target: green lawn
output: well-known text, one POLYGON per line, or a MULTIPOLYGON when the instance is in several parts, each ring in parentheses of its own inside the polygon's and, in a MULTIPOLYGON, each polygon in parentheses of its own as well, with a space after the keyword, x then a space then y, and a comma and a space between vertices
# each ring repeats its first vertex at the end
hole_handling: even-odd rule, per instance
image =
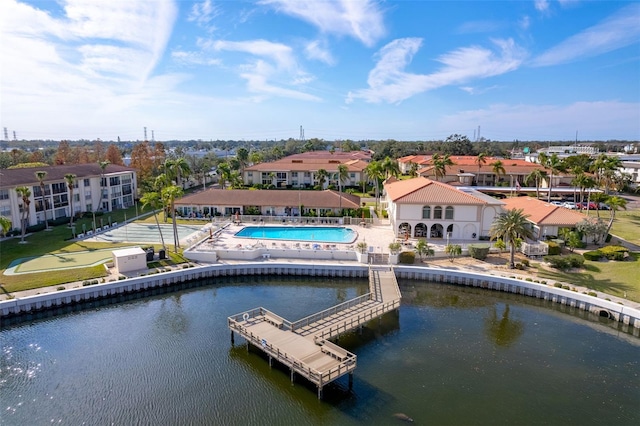
POLYGON ((612 227, 611 233, 628 241, 637 245, 640 245, 640 211, 621 211, 616 213, 616 217, 612 227))
POLYGON ((585 261, 584 269, 576 272, 551 271, 547 270, 539 270, 538 277, 544 279, 549 279, 566 282, 573 285, 584 287, 622 298, 626 297, 629 301, 640 302, 640 280, 637 279, 640 272, 640 253, 631 253, 628 260, 620 262, 612 261, 585 261))

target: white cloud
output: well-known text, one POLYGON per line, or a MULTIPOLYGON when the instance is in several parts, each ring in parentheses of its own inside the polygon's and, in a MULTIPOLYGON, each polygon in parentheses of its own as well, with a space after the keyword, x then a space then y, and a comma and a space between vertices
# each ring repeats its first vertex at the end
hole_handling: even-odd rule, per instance
POLYGON ((275 43, 264 40, 236 41, 216 40, 208 40, 198 43, 203 49, 216 52, 224 51, 241 52, 250 55, 247 61, 238 66, 241 71, 240 76, 247 81, 247 87, 250 92, 272 95, 305 100, 319 101, 320 99, 312 95, 283 87, 283 85, 299 86, 313 80, 313 76, 300 69, 290 47, 280 43, 275 43), (283 82, 278 86, 273 84, 274 79, 283 82))
POLYGON ((535 0, 534 2, 534 6, 537 11, 545 13, 549 10, 549 4, 548 0, 535 0))
POLYGON ((187 65, 196 65, 217 66, 221 65, 222 61, 218 59, 207 58, 202 52, 186 51, 181 51, 177 50, 171 52, 171 57, 175 62, 187 65))
POLYGON ((640 36, 640 4, 632 4, 623 8, 616 13, 595 26, 589 28, 584 31, 569 38, 548 50, 533 60, 532 65, 537 66, 546 66, 570 62, 587 57, 595 56, 637 43, 640 36))
POLYGON ((523 30, 528 30, 530 26, 530 17, 526 15, 525 14, 518 22, 518 27, 523 30))
POLYGON ((195 3, 192 7, 190 12, 187 18, 189 22, 195 22, 200 25, 205 26, 209 24, 212 20, 221 14, 221 11, 219 7, 213 4, 211 0, 206 0, 200 3, 195 3))
POLYGON ((262 0, 260 4, 272 6, 278 11, 301 19, 315 26, 324 33, 331 34, 346 35, 361 41, 364 45, 371 46, 385 35, 383 14, 379 7, 377 2, 368 0, 356 1, 352 0, 322 1, 278 0, 262 0))
POLYGON ((420 47, 423 40, 417 38, 396 39, 382 48, 378 54, 379 59, 375 67, 369 74, 368 82, 369 88, 349 93, 345 102, 350 103, 357 99, 362 99, 374 103, 383 102, 396 103, 423 92, 448 85, 463 83, 474 79, 490 77, 508 72, 518 68, 525 56, 525 52, 511 40, 492 40, 500 52, 499 55, 488 49, 480 47, 470 47, 460 48, 441 56, 438 60, 444 66, 438 71, 431 74, 411 74, 403 71, 420 47))
POLYGON ((310 42, 305 46, 304 51, 307 58, 314 60, 318 60, 329 65, 334 65, 336 61, 331 54, 329 50, 323 42, 319 40, 315 40, 310 42))

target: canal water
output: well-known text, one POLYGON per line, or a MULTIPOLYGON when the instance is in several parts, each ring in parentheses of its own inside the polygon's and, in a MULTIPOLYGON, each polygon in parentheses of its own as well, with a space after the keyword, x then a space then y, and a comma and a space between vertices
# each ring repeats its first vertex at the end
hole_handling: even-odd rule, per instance
POLYGON ((346 377, 325 388, 324 400, 318 401, 315 388, 300 379, 291 384, 288 370, 279 366, 270 367, 262 354, 237 337, 232 348, 226 317, 260 305, 292 321, 367 292, 367 281, 323 278, 241 277, 144 298, 91 308, 63 315, 5 326, 0 332, 0 423, 10 425, 90 424, 247 425, 377 425, 400 424, 399 412, 414 419, 414 424, 445 425, 555 424, 572 425, 640 425, 640 339, 617 329, 605 319, 583 320, 584 313, 561 312, 561 308, 535 299, 472 288, 402 281, 403 303, 398 316, 394 312, 372 322, 361 332, 342 336, 338 343, 359 356, 351 392, 346 377))

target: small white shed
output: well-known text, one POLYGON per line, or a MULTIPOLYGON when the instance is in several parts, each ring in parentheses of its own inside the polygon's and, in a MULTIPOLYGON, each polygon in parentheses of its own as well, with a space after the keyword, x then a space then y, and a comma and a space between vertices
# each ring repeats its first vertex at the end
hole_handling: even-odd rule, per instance
POLYGON ((115 250, 112 252, 113 258, 113 264, 118 273, 142 270, 147 268, 146 257, 146 253, 141 247, 131 247, 126 249, 115 250))

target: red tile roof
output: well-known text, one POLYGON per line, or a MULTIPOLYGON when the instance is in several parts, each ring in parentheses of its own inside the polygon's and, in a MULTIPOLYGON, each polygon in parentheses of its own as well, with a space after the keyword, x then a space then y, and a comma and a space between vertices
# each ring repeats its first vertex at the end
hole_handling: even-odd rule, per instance
POLYGON ((211 189, 186 196, 176 201, 176 205, 193 206, 199 205, 206 206, 255 206, 292 207, 302 205, 307 208, 339 208, 342 204, 342 208, 355 209, 361 207, 360 197, 351 194, 343 193, 341 202, 339 192, 330 190, 319 191, 303 190, 234 190, 211 189))
POLYGON ((411 179, 392 182, 385 185, 385 189, 390 199, 397 203, 414 204, 439 203, 443 204, 462 205, 474 205, 495 204, 500 205, 502 202, 472 191, 466 192, 446 184, 421 177, 411 179))
POLYGON ((560 206, 553 205, 541 200, 538 200, 532 197, 515 197, 503 200, 505 204, 505 208, 509 210, 518 209, 523 209, 525 214, 529 215, 528 220, 537 225, 557 226, 572 227, 587 217, 583 214, 560 206))

